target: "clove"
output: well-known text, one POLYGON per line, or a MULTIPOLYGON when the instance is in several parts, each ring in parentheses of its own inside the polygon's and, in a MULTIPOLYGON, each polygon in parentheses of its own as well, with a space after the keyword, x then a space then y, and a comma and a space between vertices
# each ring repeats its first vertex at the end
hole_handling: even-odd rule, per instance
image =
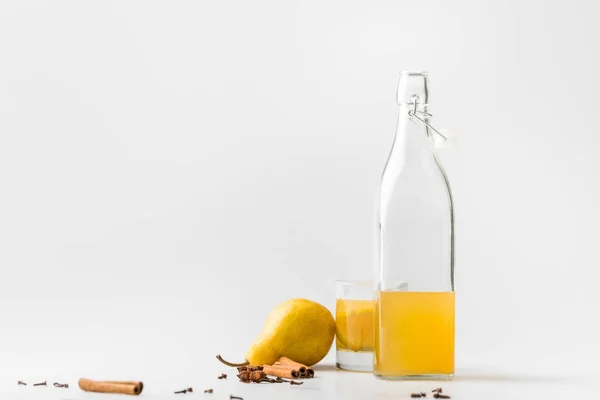
POLYGON ((54 382, 53 385, 54 387, 61 388, 69 388, 69 385, 65 383, 66 384, 57 383, 59 382, 54 382))
POLYGON ((175 391, 174 394, 183 394, 187 393, 187 389, 183 389, 185 390, 175 391))
POLYGON ((216 379, 227 379, 227 374, 223 373, 216 379))
POLYGON ((236 396, 232 395, 230 395, 230 400, 243 400, 243 398, 241 397, 236 396))
POLYGON ((289 385, 301 385, 305 382, 299 382, 292 380, 288 382, 291 384, 289 385))
POLYGON ((18 385, 25 385, 25 386, 28 384, 20 380, 18 381, 18 385))
POLYGON ((411 393, 410 396, 412 398, 418 398, 422 397, 420 393, 411 393))
POLYGON ((47 381, 42 382, 33 384, 33 386, 47 386, 47 381))
POLYGON ((203 393, 213 393, 213 389, 207 389, 203 391, 205 392, 203 393))
POLYGON ((438 393, 442 393, 443 391, 444 390, 440 387, 438 388, 437 388, 431 391, 434 393, 436 392, 438 393))
POLYGON ((449 399, 452 398, 448 395, 445 395, 438 392, 436 392, 433 396, 434 398, 439 399, 449 399))
POLYGON ((427 397, 427 394, 424 392, 422 392, 420 393, 421 397, 427 397))
POLYGON ((271 383, 282 383, 286 382, 287 383, 291 381, 286 379, 285 379, 281 377, 277 377, 274 379, 270 379, 271 383))

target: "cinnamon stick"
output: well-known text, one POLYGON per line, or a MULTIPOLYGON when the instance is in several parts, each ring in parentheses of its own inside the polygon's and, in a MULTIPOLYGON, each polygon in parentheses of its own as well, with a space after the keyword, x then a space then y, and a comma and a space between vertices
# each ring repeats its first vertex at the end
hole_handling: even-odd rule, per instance
POLYGON ((139 386, 139 392, 141 393, 143 390, 143 382, 139 381, 106 381, 104 382, 116 384, 135 385, 139 386))
POLYGON ((301 375, 304 374, 306 378, 313 378, 314 376, 314 370, 303 364, 297 362, 293 360, 286 357, 280 357, 277 363, 275 364, 285 365, 289 365, 293 366, 297 368, 301 375))
POLYGON ((299 378, 300 374, 298 370, 296 370, 293 366, 279 365, 263 365, 263 371, 266 375, 270 375, 283 378, 289 378, 293 379, 295 378, 299 378))
POLYGON ((296 368, 301 374, 305 374, 307 369, 307 366, 290 359, 286 357, 280 357, 277 363, 276 364, 292 366, 296 368))
POLYGON ((143 383, 138 381, 95 381, 90 379, 82 378, 79 381, 79 385, 80 389, 88 392, 109 393, 117 393, 133 395, 139 395, 143 389, 143 383))

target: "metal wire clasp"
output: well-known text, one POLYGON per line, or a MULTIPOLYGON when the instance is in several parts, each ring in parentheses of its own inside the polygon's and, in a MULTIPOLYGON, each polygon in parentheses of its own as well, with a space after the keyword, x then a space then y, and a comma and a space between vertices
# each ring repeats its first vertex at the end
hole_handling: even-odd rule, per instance
POLYGON ((414 105, 413 109, 408 111, 408 115, 417 119, 422 122, 425 126, 431 129, 439 135, 445 140, 448 138, 444 135, 438 130, 431 125, 422 118, 417 115, 417 113, 421 114, 428 117, 432 117, 432 114, 429 113, 424 111, 418 111, 417 109, 419 102, 419 96, 415 94, 411 97, 413 101, 414 105))

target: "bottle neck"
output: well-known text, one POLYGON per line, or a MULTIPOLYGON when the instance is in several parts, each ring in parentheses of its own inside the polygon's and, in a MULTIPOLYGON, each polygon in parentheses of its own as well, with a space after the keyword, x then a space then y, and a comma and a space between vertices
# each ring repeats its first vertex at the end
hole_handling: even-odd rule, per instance
MULTIPOLYGON (((395 153, 405 159, 405 163, 413 162, 417 162, 424 157, 432 157, 432 143, 428 129, 418 120, 410 117, 409 112, 413 109, 413 105, 401 104, 399 108, 398 123, 392 153, 395 153)), ((423 118, 428 122, 430 120, 423 118)))
POLYGON ((419 176, 428 175, 430 171, 435 170, 436 163, 432 148, 432 144, 420 122, 411 118, 408 113, 411 108, 407 105, 401 105, 398 119, 398 123, 393 145, 382 177, 382 190, 381 195, 383 199, 391 196, 399 176, 405 172, 411 176, 419 176))
POLYGON ((405 71, 401 72, 397 90, 397 102, 399 106, 398 124, 397 126, 396 137, 393 148, 393 152, 406 154, 407 160, 419 160, 425 155, 432 155, 432 142, 429 131, 422 122, 417 119, 410 116, 409 112, 415 112, 429 123, 428 118, 426 118, 429 101, 429 84, 427 73, 422 71, 405 71))

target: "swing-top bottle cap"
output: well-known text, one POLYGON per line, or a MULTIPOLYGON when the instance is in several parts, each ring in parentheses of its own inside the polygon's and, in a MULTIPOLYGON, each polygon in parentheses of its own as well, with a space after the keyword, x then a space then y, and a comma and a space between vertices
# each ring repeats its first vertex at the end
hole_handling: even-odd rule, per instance
POLYGON ((428 105, 429 95, 429 88, 428 73, 425 71, 401 71, 397 91, 397 102, 401 105, 405 105, 414 104, 416 97, 420 107, 425 107, 428 105))

